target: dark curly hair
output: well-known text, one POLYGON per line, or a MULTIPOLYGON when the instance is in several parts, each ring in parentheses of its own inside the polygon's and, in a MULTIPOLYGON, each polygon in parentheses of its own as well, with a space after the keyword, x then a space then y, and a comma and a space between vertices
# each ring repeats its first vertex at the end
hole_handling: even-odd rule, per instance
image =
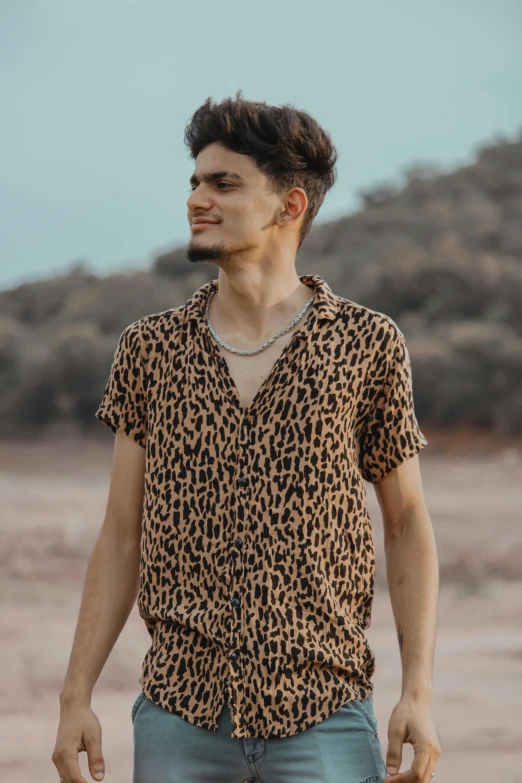
POLYGON ((300 187, 306 192, 308 203, 300 229, 298 249, 311 229, 313 221, 328 191, 335 184, 338 153, 327 131, 323 129, 311 115, 287 103, 280 106, 270 105, 264 102, 246 100, 238 89, 235 98, 227 98, 216 104, 209 98, 195 111, 185 128, 185 143, 193 160, 209 144, 216 142, 233 151, 251 156, 255 161, 258 168, 272 184, 272 192, 280 193, 294 187, 300 187))

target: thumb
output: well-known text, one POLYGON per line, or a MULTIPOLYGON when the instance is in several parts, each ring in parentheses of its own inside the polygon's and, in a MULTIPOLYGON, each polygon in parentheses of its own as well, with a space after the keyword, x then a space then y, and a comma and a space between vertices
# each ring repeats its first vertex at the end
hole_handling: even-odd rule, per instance
POLYGON ((100 781, 104 779, 105 767, 104 760, 102 751, 101 738, 97 737, 85 743, 88 757, 88 762, 89 770, 93 778, 100 781))
POLYGON ((398 732, 394 732, 389 741, 386 756, 386 770, 388 775, 393 775, 398 773, 400 769, 402 761, 402 735, 398 732))

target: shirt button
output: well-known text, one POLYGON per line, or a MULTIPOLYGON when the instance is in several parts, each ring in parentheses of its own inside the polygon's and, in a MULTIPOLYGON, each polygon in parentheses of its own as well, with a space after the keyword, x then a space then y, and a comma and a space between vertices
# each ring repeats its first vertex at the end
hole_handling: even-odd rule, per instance
POLYGON ((237 651, 232 651, 229 655, 229 656, 231 659, 235 659, 239 656, 238 655, 237 651))
POLYGON ((234 544, 238 547, 241 547, 243 544, 243 542, 241 538, 237 538, 234 540, 234 544))
POLYGON ((234 597, 234 598, 231 599, 231 604, 235 606, 239 606, 240 604, 240 603, 239 599, 234 597))
POLYGON ((236 481, 238 487, 245 486, 247 486, 248 482, 248 479, 245 477, 241 477, 237 479, 237 483, 236 481))
POLYGON ((218 360, 218 364, 219 366, 223 366, 225 365, 225 361, 224 357, 220 357, 218 360))

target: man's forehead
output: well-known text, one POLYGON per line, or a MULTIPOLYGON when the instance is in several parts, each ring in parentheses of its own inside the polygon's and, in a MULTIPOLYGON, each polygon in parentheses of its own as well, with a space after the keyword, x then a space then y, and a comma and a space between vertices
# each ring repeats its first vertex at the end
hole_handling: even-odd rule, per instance
POLYGON ((207 181, 211 175, 214 179, 217 174, 230 177, 239 181, 252 181, 260 172, 254 159, 244 153, 238 153, 215 143, 206 146, 198 155, 195 161, 193 176, 200 181, 207 181))

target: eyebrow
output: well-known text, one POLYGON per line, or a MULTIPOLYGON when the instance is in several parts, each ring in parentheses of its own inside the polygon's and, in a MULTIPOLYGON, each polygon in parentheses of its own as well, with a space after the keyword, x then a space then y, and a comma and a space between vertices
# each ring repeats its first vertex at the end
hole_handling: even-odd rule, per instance
MULTIPOLYGON (((218 171, 205 173, 202 176, 203 181, 208 182, 212 181, 226 177, 234 179, 238 181, 242 181, 242 179, 239 175, 234 172, 230 171, 218 171)), ((194 173, 190 178, 190 184, 197 184, 199 180, 194 173)))

